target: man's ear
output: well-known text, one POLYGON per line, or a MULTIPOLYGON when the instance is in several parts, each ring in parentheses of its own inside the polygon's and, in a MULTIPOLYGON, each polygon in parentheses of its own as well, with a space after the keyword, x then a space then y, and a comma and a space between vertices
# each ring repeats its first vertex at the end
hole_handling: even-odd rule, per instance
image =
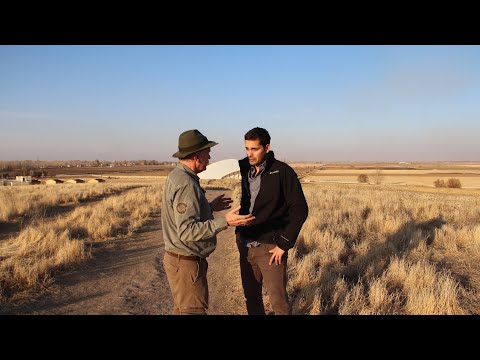
POLYGON ((265 147, 265 151, 267 154, 270 150, 270 144, 267 144, 265 147))

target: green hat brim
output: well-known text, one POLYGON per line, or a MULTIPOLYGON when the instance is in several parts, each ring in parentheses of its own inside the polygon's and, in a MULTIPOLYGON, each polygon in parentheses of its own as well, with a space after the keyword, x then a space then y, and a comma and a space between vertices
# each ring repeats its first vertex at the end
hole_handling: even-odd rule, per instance
POLYGON ((172 156, 180 159, 185 157, 189 155, 204 149, 212 147, 216 145, 218 145, 219 144, 213 141, 209 141, 208 143, 196 149, 191 150, 187 151, 182 151, 180 150, 173 154, 172 156))

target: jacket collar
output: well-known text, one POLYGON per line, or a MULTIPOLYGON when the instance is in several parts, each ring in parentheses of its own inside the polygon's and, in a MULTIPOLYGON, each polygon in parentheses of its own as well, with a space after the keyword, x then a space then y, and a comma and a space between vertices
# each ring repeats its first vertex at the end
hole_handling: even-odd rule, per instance
POLYGON ((188 174, 195 180, 198 182, 199 182, 199 177, 189 168, 180 162, 178 162, 176 166, 178 168, 181 170, 185 171, 188 174))

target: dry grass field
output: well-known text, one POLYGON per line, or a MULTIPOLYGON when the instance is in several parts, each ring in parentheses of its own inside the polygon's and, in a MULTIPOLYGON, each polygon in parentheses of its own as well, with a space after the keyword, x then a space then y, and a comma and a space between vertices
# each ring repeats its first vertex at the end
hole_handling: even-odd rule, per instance
POLYGON ((16 187, 0 187, 0 222, 6 222, 16 219, 21 218, 22 221, 26 218, 44 217, 50 211, 58 210, 59 206, 79 204, 90 200, 108 196, 115 193, 120 192, 135 186, 126 183, 113 186, 109 183, 101 183, 94 186, 91 184, 63 184, 54 189, 50 187, 39 185, 16 187))
MULTIPOLYGON (((292 164, 301 179, 309 206, 309 216, 303 227, 295 248, 289 252, 288 290, 292 300, 294 314, 480 314, 480 164, 467 163, 401 164, 292 164), (435 188, 432 181, 439 179, 459 178, 463 188, 435 188), (360 184, 357 180, 360 173, 369 175, 369 184, 360 184)), ((108 182, 99 184, 67 184, 0 187, 0 301, 12 298, 18 291, 50 285, 56 272, 90 259, 92 243, 122 239, 138 232, 154 214, 158 220, 164 176, 149 176, 144 173, 102 174, 108 182)), ((202 180, 201 185, 207 189, 226 191, 238 203, 240 193, 238 180, 202 180)), ((239 271, 230 271, 230 278, 220 277, 216 280, 239 285, 239 271)), ((240 291, 234 296, 243 297, 240 291)))
POLYGON ((295 248, 289 255, 289 291, 294 302, 294 313, 299 314, 480 314, 480 191, 460 189, 436 189, 387 186, 377 185, 365 186, 345 184, 314 184, 308 183, 303 185, 310 211, 295 248))
POLYGON ((0 241, 0 298, 11 295, 17 291, 48 283, 56 270, 65 268, 89 258, 89 244, 114 238, 129 236, 143 225, 152 213, 159 212, 163 182, 141 181, 136 179, 128 182, 122 181, 97 184, 59 184, 52 187, 39 185, 8 188, 0 188, 0 215, 0 228, 4 234, 0 241))

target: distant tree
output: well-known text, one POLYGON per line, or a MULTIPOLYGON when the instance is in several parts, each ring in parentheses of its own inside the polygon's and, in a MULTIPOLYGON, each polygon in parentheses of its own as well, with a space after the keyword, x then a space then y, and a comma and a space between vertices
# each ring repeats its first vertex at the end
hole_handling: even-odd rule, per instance
POLYGON ((450 178, 452 179, 448 179, 447 183, 447 187, 450 188, 462 188, 460 180, 455 178, 450 178))
POLYGON ((378 185, 381 184, 384 178, 383 174, 381 169, 377 169, 375 172, 374 177, 374 183, 378 185))
POLYGON ((42 176, 44 172, 40 170, 30 170, 30 175, 35 178, 42 177, 42 176))
POLYGON ((438 188, 441 187, 446 187, 445 181, 443 180, 438 179, 434 181, 434 186, 438 188))
POLYGON ((31 169, 26 167, 24 168, 22 168, 19 172, 21 176, 26 176, 30 175, 31 169))
POLYGON ((368 176, 365 174, 360 174, 357 179, 358 182, 361 183, 368 183, 369 181, 368 176))

